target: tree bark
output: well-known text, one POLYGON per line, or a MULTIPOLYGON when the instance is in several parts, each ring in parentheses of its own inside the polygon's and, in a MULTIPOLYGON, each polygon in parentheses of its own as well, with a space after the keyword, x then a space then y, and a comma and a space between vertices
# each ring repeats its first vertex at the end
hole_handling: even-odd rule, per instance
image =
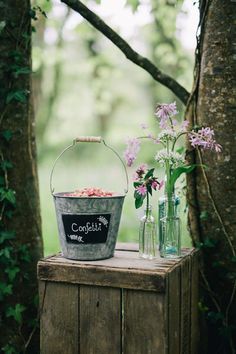
POLYGON ((31 86, 31 17, 29 0, 1 0, 0 5, 0 21, 2 28, 0 35, 0 78, 1 82, 0 95, 0 128, 1 140, 0 144, 1 166, 1 206, 0 233, 2 238, 7 233, 12 236, 1 243, 2 252, 0 259, 1 266, 0 277, 0 284, 7 284, 12 287, 8 294, 3 293, 0 303, 1 320, 0 325, 0 347, 5 353, 7 348, 18 353, 39 353, 38 339, 35 335, 37 331, 35 321, 37 314, 37 304, 35 303, 37 294, 37 283, 36 266, 38 259, 43 255, 43 247, 41 235, 41 224, 39 202, 38 180, 36 164, 36 149, 34 127, 34 114, 32 105, 31 86), (4 191, 11 191, 11 200, 3 199, 4 191), (15 275, 9 276, 9 269, 12 271, 18 269, 15 275), (14 194, 15 190, 16 203, 14 203, 14 194))
POLYGON ((236 341, 236 269, 235 265, 236 235, 236 151, 235 147, 236 127, 235 113, 236 109, 235 89, 236 69, 235 50, 234 45, 236 33, 234 24, 236 20, 236 6, 234 1, 222 0, 200 1, 201 9, 201 33, 197 50, 196 75, 195 85, 192 96, 191 106, 188 111, 191 112, 192 125, 208 126, 214 129, 216 141, 223 146, 223 152, 219 154, 208 151, 197 151, 193 157, 197 163, 204 164, 207 168, 198 168, 193 176, 188 178, 190 227, 194 242, 201 247, 203 252, 202 285, 203 302, 201 307, 206 316, 208 334, 203 336, 208 338, 206 353, 235 353, 236 341))

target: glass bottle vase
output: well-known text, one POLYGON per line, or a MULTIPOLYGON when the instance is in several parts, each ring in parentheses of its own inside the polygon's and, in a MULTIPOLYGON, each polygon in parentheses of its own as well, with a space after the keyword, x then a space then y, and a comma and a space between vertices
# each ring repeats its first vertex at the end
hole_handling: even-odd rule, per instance
POLYGON ((150 205, 145 211, 145 212, 144 216, 140 219, 139 238, 139 256, 146 259, 154 259, 157 255, 157 233, 156 224, 153 216, 152 215, 152 208, 150 205))
POLYGON ((178 216, 178 206, 180 203, 180 199, 173 193, 170 197, 166 195, 159 200, 159 248, 161 257, 168 258, 173 258, 180 257, 181 253, 181 224, 180 219, 178 216))

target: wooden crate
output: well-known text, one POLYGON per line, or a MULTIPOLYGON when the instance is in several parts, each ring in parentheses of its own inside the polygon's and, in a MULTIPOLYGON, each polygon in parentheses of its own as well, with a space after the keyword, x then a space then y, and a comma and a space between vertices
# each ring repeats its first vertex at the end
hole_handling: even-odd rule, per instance
POLYGON ((108 260, 94 261, 75 261, 66 259, 58 255, 45 258, 38 263, 38 274, 40 294, 41 318, 41 354, 48 354, 196 354, 198 341, 198 321, 197 316, 198 252, 193 249, 185 249, 183 258, 176 260, 170 260, 159 258, 152 261, 138 259, 137 246, 129 244, 118 244, 114 257, 108 260))

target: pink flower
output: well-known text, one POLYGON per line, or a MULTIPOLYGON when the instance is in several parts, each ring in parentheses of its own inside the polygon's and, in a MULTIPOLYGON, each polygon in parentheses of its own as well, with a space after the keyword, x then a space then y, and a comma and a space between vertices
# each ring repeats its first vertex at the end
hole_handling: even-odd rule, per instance
POLYGON ((151 187, 155 190, 158 188, 159 184, 156 180, 154 180, 151 185, 151 187))
POLYGON ((147 171, 148 167, 147 164, 144 163, 142 164, 137 168, 136 173, 139 174, 143 174, 147 171))
POLYGON ((140 194, 141 196, 145 196, 147 192, 147 189, 145 185, 139 185, 141 186, 137 186, 135 189, 139 195, 140 194))
POLYGON ((135 183, 135 181, 139 181, 139 177, 135 171, 132 176, 132 179, 135 183))
POLYGON ((140 141, 136 138, 132 138, 134 139, 128 139, 127 142, 127 147, 124 153, 124 157, 127 164, 130 167, 133 163, 137 156, 138 151, 139 153, 140 147, 140 141))
POLYGON ((207 149, 214 150, 217 152, 221 152, 222 148, 222 146, 215 141, 214 138, 214 130, 213 130, 208 127, 204 128, 202 128, 196 132, 193 131, 189 133, 189 140, 191 144, 194 148, 198 146, 204 148, 202 149, 207 149))
POLYGON ((167 119, 171 116, 173 116, 177 114, 178 112, 176 106, 176 102, 172 102, 174 103, 166 104, 157 104, 155 115, 162 120, 163 119, 167 119))
POLYGON ((158 190, 160 190, 164 185, 164 180, 162 180, 159 184, 158 190))
POLYGON ((152 185, 151 183, 151 187, 155 190, 158 190, 156 189, 160 190, 164 184, 164 183, 163 179, 161 182, 156 181, 158 180, 153 180, 152 185))

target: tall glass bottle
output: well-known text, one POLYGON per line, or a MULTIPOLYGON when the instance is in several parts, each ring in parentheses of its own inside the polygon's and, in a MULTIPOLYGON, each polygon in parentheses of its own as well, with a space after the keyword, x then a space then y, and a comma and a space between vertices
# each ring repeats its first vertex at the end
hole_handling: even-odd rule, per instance
POLYGON ((152 215, 152 206, 150 205, 146 208, 144 216, 140 219, 139 238, 139 256, 143 258, 150 259, 154 259, 157 255, 157 233, 156 224, 153 216, 152 215))
POLYGON ((159 211, 158 215, 159 227, 159 249, 161 257, 168 258, 173 258, 181 256, 181 236, 180 219, 178 215, 178 206, 180 203, 179 197, 175 195, 175 192, 168 194, 165 188, 165 195, 159 199, 159 203, 158 207, 159 211))
MULTIPOLYGON (((158 231, 159 231, 158 233, 159 251, 162 243, 162 236, 161 223, 161 219, 167 216, 167 213, 168 197, 166 193, 164 195, 159 198, 158 203, 158 231)), ((171 198, 172 202, 174 205, 173 209, 174 213, 174 216, 178 217, 178 207, 180 204, 180 198, 173 193, 172 197, 171 198)))

